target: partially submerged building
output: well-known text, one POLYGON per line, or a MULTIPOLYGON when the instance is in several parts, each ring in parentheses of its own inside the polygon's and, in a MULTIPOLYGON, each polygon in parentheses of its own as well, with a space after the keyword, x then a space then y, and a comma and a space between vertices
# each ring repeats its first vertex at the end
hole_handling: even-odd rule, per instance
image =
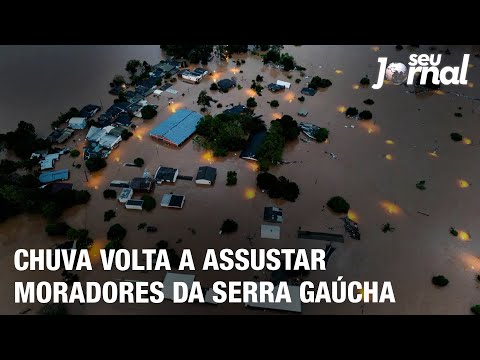
POLYGON ((154 138, 175 146, 180 146, 195 133, 197 124, 202 119, 202 115, 194 111, 183 109, 179 110, 149 132, 150 136, 154 138))
POLYGON ((154 179, 141 177, 136 177, 131 180, 129 184, 131 189, 135 192, 144 193, 149 193, 154 190, 155 185, 155 181, 154 179))
POLYGON ((276 83, 277 85, 282 86, 287 89, 290 89, 291 85, 291 83, 285 81, 277 80, 276 83))
POLYGON ((195 278, 195 275, 175 273, 171 272, 167 272, 163 281, 163 290, 162 290, 165 299, 174 300, 174 283, 186 283, 189 293, 191 289, 195 278))
POLYGON ((304 87, 301 91, 302 94, 304 95, 311 96, 315 95, 316 91, 317 90, 308 87, 304 87))
POLYGON ((87 118, 85 117, 72 117, 68 122, 68 127, 72 129, 80 129, 78 130, 85 129, 87 126, 87 118))
POLYGON ((217 169, 209 166, 200 166, 198 170, 195 182, 196 184, 205 185, 213 185, 215 181, 217 173, 217 169))
POLYGON ((117 198, 117 200, 121 203, 125 203, 127 202, 132 198, 133 194, 133 189, 129 188, 124 188, 121 192, 117 198))
POLYGON ((279 240, 280 238, 280 226, 272 225, 268 225, 262 224, 261 227, 261 238, 268 239, 272 239, 279 240))
POLYGON ((143 210, 143 200, 133 200, 129 199, 125 204, 125 209, 143 210))
POLYGON ((285 90, 285 86, 276 84, 277 83, 271 83, 267 85, 268 90, 270 90, 272 92, 276 92, 280 91, 285 90))
POLYGON ((240 115, 248 113, 249 109, 245 106, 240 104, 235 106, 234 106, 229 109, 224 110, 223 113, 226 114, 240 115))
POLYGON ((163 182, 174 183, 176 182, 179 173, 178 169, 173 168, 169 167, 160 166, 157 170, 155 174, 155 180, 157 184, 162 184, 163 182))
POLYGON ((178 72, 178 74, 179 78, 188 83, 197 84, 208 74, 208 71, 204 69, 198 68, 194 69, 196 70, 191 71, 187 69, 182 70, 178 72))
POLYGON ((47 154, 43 155, 43 159, 39 161, 39 163, 41 170, 45 170, 54 168, 54 165, 55 161, 59 159, 60 153, 56 153, 54 154, 47 154))
POLYGON ((61 169, 63 170, 50 171, 44 172, 40 174, 39 179, 40 183, 46 184, 51 182, 58 181, 68 180, 69 176, 69 170, 67 169, 61 169))
POLYGON ((185 196, 182 195, 166 194, 162 196, 161 205, 163 207, 176 208, 180 209, 184 207, 183 206, 185 201, 185 196))
POLYGON ((240 158, 248 160, 252 160, 257 161, 257 153, 266 136, 267 132, 265 129, 264 131, 260 131, 252 134, 248 137, 247 143, 244 149, 240 154, 240 158))
POLYGON ((217 85, 220 91, 225 92, 236 86, 236 82, 234 80, 228 79, 223 79, 219 81, 218 80, 217 85))
POLYGON ((63 143, 71 137, 74 133, 74 129, 66 128, 64 129, 58 129, 52 132, 47 138, 47 139, 53 143, 59 143, 59 144, 63 143))
POLYGON ((275 207, 265 207, 264 210, 264 221, 275 223, 282 223, 283 221, 283 211, 281 208, 275 207))
POLYGON ((93 117, 101 108, 101 107, 97 105, 90 104, 85 106, 80 110, 80 112, 79 116, 88 119, 93 117))

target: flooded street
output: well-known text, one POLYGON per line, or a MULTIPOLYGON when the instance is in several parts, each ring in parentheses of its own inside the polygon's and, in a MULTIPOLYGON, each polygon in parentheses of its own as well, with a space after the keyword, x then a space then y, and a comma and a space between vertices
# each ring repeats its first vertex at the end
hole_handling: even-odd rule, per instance
MULTIPOLYGON (((332 196, 341 195, 351 204, 351 218, 358 222, 362 236, 359 241, 345 237, 345 242, 332 244, 336 249, 329 261, 327 270, 311 272, 309 281, 335 281, 339 275, 346 281, 392 281, 396 304, 365 304, 364 314, 468 314, 471 306, 480 302, 479 282, 474 279, 480 272, 480 204, 475 201, 480 197, 478 158, 480 154, 480 102, 445 92, 458 93, 480 98, 480 59, 474 57, 471 47, 450 46, 451 55, 442 55, 442 65, 460 66, 463 53, 471 53, 467 86, 444 86, 436 94, 418 95, 407 93, 407 87, 386 84, 379 90, 358 86, 360 79, 367 74, 373 83, 377 81, 379 56, 387 56, 390 61, 407 63, 409 53, 427 53, 429 48, 395 50, 395 46, 305 46, 284 46, 300 65, 306 67, 306 79, 293 70, 289 80, 284 72, 264 66, 259 56, 239 55, 233 59, 246 59, 244 64, 210 62, 207 68, 214 73, 196 86, 178 81, 171 87, 179 92, 170 106, 165 92, 158 98, 149 95, 148 102, 159 106, 157 116, 150 121, 134 120, 138 126, 133 135, 110 154, 107 167, 98 173, 89 174, 80 158, 81 169, 72 168, 73 159, 63 154, 54 169, 69 169, 74 189, 88 189, 92 195, 90 203, 67 210, 61 218, 74 228, 87 228, 94 241, 93 253, 105 246, 108 227, 118 222, 129 231, 123 243, 126 248, 154 248, 158 240, 165 240, 179 253, 182 248, 191 248, 197 269, 195 278, 207 287, 216 281, 265 279, 265 274, 252 272, 202 272, 200 268, 207 248, 251 248, 250 237, 255 248, 326 248, 326 241, 297 239, 297 230, 343 233, 343 222, 323 206, 332 196), (221 113, 228 104, 244 103, 254 94, 258 105, 254 112, 268 123, 286 113, 298 121, 309 122, 330 129, 329 143, 295 141, 285 148, 283 159, 294 163, 274 167, 270 172, 297 182, 301 193, 296 202, 274 201, 256 187, 256 165, 231 153, 227 158, 215 158, 189 140, 180 148, 168 147, 150 138, 148 132, 178 109, 201 110, 196 101, 202 89, 224 106, 218 109, 214 103, 208 110, 213 114, 221 113), (207 164, 217 168, 217 179, 214 187, 201 187, 191 181, 179 180, 173 185, 157 185, 153 194, 158 204, 152 212, 127 210, 117 200, 104 200, 103 192, 112 180, 128 180, 142 175, 145 169, 153 174, 160 165, 178 168, 180 175, 195 176, 199 166, 207 164), (263 222, 263 207, 271 205, 281 206, 284 218, 280 240, 260 239, 260 226, 263 222), (315 75, 330 79, 333 85, 300 103, 301 90, 315 75), (209 90, 211 82, 234 76, 242 87, 223 94, 209 90), (180 210, 159 207, 162 195, 170 192, 186 196, 184 208, 180 210), (373 119, 363 122, 347 118, 343 112, 350 106, 373 112, 373 119), (227 217, 239 223, 238 233, 219 236, 220 226, 227 217), (292 82, 292 88, 275 94, 267 90, 266 85, 277 80, 292 82), (256 96, 249 86, 258 74, 264 77, 262 96, 256 96), (431 283, 432 275, 445 275, 451 282, 446 288, 437 289, 431 283), (449 234, 450 226, 469 233, 471 240, 462 240, 449 234), (227 171, 237 171, 238 183, 232 187, 226 187, 227 171), (157 226, 158 233, 147 233, 136 228, 142 222, 157 226), (448 135, 453 132, 459 132, 472 142, 453 142, 448 135), (138 157, 145 159, 144 168, 122 166, 138 157), (103 222, 103 213, 112 208, 117 216, 109 222, 103 222), (396 231, 383 233, 382 225, 389 222, 396 231), (423 179, 427 190, 421 191, 414 185, 423 179), (272 109, 268 102, 277 99, 281 105, 272 109), (305 118, 296 115, 302 108, 309 112, 305 118), (376 102, 370 106, 362 102, 369 98, 376 102)), ((159 46, 114 46, 20 47, 16 50, 3 46, 0 74, 6 84, 1 87, 2 116, 0 131, 12 130, 21 119, 34 124, 40 135, 48 135, 51 121, 70 107, 102 102, 103 111, 112 104, 114 97, 108 94, 108 84, 115 74, 123 74, 126 62, 133 57, 156 64, 162 55, 159 46), (37 89, 26 91, 25 81, 39 84, 37 89)), ((41 304, 14 304, 14 281, 61 281, 61 275, 47 272, 17 272, 13 267, 13 254, 17 248, 47 248, 63 239, 48 237, 44 231, 46 221, 39 216, 23 215, 0 224, 1 314, 15 314, 27 308, 38 310, 41 304)), ((68 309, 74 314, 266 314, 262 311, 247 309, 241 304, 174 304, 167 300, 161 304, 71 304, 68 309)), ((162 281, 165 271, 142 273, 102 272, 97 263, 93 272, 81 271, 79 280, 101 282, 118 279, 162 281)), ((362 314, 361 304, 302 304, 303 314, 362 314)), ((80 130, 64 145, 82 150, 86 133, 80 130)))

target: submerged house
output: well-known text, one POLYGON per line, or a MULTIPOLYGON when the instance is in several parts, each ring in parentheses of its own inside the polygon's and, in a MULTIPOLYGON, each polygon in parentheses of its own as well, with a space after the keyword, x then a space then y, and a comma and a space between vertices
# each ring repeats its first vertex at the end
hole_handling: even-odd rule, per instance
POLYGON ((283 212, 281 208, 275 207, 265 207, 264 210, 264 221, 275 223, 282 223, 283 221, 283 212))
POLYGON ((196 184, 207 185, 213 185, 215 181, 217 173, 217 169, 209 166, 200 166, 198 170, 195 182, 196 184))
POLYGON ((44 172, 40 174, 39 179, 40 182, 45 184, 50 182, 66 180, 69 178, 69 170, 67 169, 62 169, 64 170, 50 171, 44 172))
POLYGON ((236 82, 230 79, 223 79, 217 82, 218 89, 219 88, 222 92, 227 92, 232 88, 236 86, 236 82))
POLYGON ((285 90, 285 86, 276 84, 275 83, 271 83, 267 85, 268 90, 270 90, 272 92, 276 92, 280 91, 285 90))
POLYGON ((155 182, 154 179, 149 178, 137 177, 133 178, 130 182, 130 187, 134 192, 147 193, 152 192, 155 186, 155 182))
POLYGON ((202 119, 202 115, 194 111, 183 109, 179 110, 149 132, 150 136, 156 139, 161 140, 167 143, 178 147, 182 144, 195 133, 197 124, 202 119))
POLYGON ((162 196, 161 205, 163 207, 176 208, 180 209, 184 207, 183 206, 185 201, 185 196, 182 195, 166 194, 162 196))
POLYGON ((232 107, 232 108, 224 110, 223 113, 225 114, 229 114, 238 115, 245 114, 249 112, 249 109, 245 106, 240 104, 238 105, 232 107))
POLYGON ((85 106, 80 110, 80 112, 79 116, 82 117, 89 119, 87 118, 92 118, 101 108, 101 107, 97 105, 90 104, 85 106))
POLYGON ((135 200, 129 199, 125 204, 125 208, 130 209, 139 210, 143 210, 143 200, 135 200))
POLYGON ((74 130, 69 128, 66 128, 62 130, 58 129, 52 132, 47 138, 47 139, 53 143, 59 143, 59 144, 63 143, 68 139, 74 134, 74 130))
POLYGON ((68 127, 72 129, 85 129, 87 126, 87 118, 85 117, 72 117, 68 122, 68 127))
POLYGON ((160 166, 157 170, 155 174, 155 180, 157 184, 161 184, 164 182, 175 183, 177 179, 179 173, 178 169, 167 167, 160 166))
POLYGON ((240 158, 248 160, 252 160, 257 161, 256 156, 257 153, 267 134, 266 130, 262 131, 261 131, 251 134, 248 139, 247 143, 244 149, 240 154, 240 158))
POLYGON ((311 88, 305 87, 303 88, 302 88, 301 92, 303 95, 312 96, 316 94, 316 90, 311 88))

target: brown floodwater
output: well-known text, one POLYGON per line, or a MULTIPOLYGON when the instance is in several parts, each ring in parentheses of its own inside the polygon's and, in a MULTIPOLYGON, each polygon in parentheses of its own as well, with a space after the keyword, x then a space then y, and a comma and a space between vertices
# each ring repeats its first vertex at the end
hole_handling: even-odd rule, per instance
MULTIPOLYGON (((179 108, 199 110, 196 101, 199 91, 208 88, 213 80, 210 76, 197 85, 178 82, 172 87, 179 91, 170 107, 165 96, 149 97, 149 102, 160 105, 157 118, 143 123, 140 119, 134 136, 113 151, 104 170, 91 175, 72 167, 72 159, 64 155, 56 164, 56 169, 69 168, 75 189, 89 189, 93 197, 88 205, 67 210, 62 218, 73 227, 87 227, 95 240, 94 253, 104 245, 108 228, 117 221, 129 230, 124 242, 126 248, 152 248, 158 240, 166 240, 177 250, 190 248, 198 268, 207 248, 250 248, 249 237, 256 248, 284 247, 313 248, 327 246, 323 241, 296 239, 297 229, 343 233, 339 217, 322 208, 331 196, 340 195, 349 200, 363 238, 359 241, 347 238, 343 244, 337 244, 326 271, 311 272, 308 281, 335 281, 339 275, 346 281, 392 281, 396 304, 333 304, 303 304, 303 314, 399 314, 468 314, 470 306, 480 301, 475 275, 480 273, 479 205, 475 200, 480 194, 478 186, 479 122, 478 102, 450 94, 444 90, 479 98, 479 58, 471 58, 467 86, 451 86, 429 96, 407 93, 405 87, 387 84, 379 91, 357 85, 365 74, 376 82, 379 56, 406 63, 410 52, 428 52, 428 47, 396 51, 394 46, 309 46, 285 47, 306 70, 304 75, 330 78, 333 85, 300 103, 297 99, 308 80, 295 71, 290 81, 284 72, 263 66, 258 56, 235 56, 247 62, 237 68, 233 62, 219 64, 215 59, 208 66, 216 80, 236 76, 243 89, 233 89, 226 94, 208 92, 223 105, 243 103, 253 94, 249 86, 258 73, 263 76, 265 85, 277 79, 293 82, 290 90, 274 94, 264 89, 256 110, 268 122, 284 114, 329 128, 329 142, 322 144, 297 141, 287 146, 283 159, 294 163, 274 167, 272 172, 298 182, 301 194, 295 203, 272 200, 255 187, 256 168, 252 163, 239 159, 236 153, 220 160, 189 142, 180 148, 167 147, 151 139, 147 132, 179 108), (126 210, 116 201, 103 199, 102 193, 112 179, 127 180, 143 174, 143 169, 122 166, 137 157, 144 158, 146 169, 152 173, 161 165, 177 167, 182 175, 195 175, 198 166, 211 163, 219 171, 214 187, 200 187, 189 181, 178 180, 176 184, 157 186, 154 193, 158 204, 163 194, 171 192, 187 196, 182 211, 157 207, 153 212, 126 210), (263 222, 263 207, 271 204, 282 206, 284 214, 280 240, 260 239, 260 226, 263 222), (372 110, 373 120, 364 123, 346 118, 343 113, 348 106, 372 110), (218 230, 224 218, 231 218, 239 223, 238 233, 220 236, 218 230), (444 274, 451 282, 446 288, 438 289, 431 284, 431 276, 444 274), (137 225, 143 221, 159 227, 157 234, 138 231, 137 225), (238 184, 232 187, 226 187, 226 173, 231 170, 238 171, 238 184), (454 143, 448 135, 455 131, 469 138, 470 142, 454 143), (113 208, 118 216, 109 222, 103 222, 103 212, 113 208), (454 237, 448 233, 451 226, 468 234, 454 237), (387 221, 396 230, 385 234, 380 229, 387 221), (425 179, 427 190, 421 191, 414 186, 425 179), (306 119, 296 115, 300 109, 309 110, 306 119), (281 105, 274 109, 267 103, 275 98, 281 105), (362 103, 369 97, 376 102, 371 107, 362 103), (454 112, 461 112, 463 117, 455 117, 454 112)), ((120 73, 130 57, 155 63, 162 56, 158 46, 69 46, 65 47, 1 47, 2 58, 0 67, 5 84, 1 98, 4 116, 0 123, 3 130, 13 129, 19 120, 31 121, 41 133, 48 133, 50 121, 63 109, 101 101, 106 108, 114 99, 107 94, 108 83, 114 74, 120 73), (27 82, 37 84, 36 91, 22 86, 27 82)), ((14 281, 61 281, 61 275, 44 272, 18 272, 13 269, 13 254, 17 248, 45 248, 60 240, 47 237, 43 230, 45 222, 41 217, 24 215, 0 224, 0 268, 2 272, 0 314, 15 314, 27 308, 38 309, 39 304, 14 304, 14 281)), ((69 305, 71 312, 77 314, 262 314, 266 312, 247 309, 241 304, 175 304, 168 301, 161 304, 107 304, 69 305)), ((135 273, 103 272, 96 266, 95 271, 80 273, 81 281, 107 281, 121 278, 146 281, 163 280, 164 272, 135 273)), ((265 274, 252 272, 203 272, 197 269, 195 278, 207 286, 218 280, 244 280, 263 279, 265 274)), ((462 54, 472 52, 471 47, 449 46, 453 55, 445 56, 442 65, 460 65, 462 54)), ((86 132, 78 132, 67 145, 80 149, 86 132)), ((222 111, 214 105, 209 109, 213 115, 222 111)))

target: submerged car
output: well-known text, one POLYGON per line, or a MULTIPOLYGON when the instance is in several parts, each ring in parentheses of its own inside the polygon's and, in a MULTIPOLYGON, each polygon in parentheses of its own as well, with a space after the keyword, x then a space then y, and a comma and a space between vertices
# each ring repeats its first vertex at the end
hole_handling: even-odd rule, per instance
POLYGON ((147 232, 155 232, 157 231, 157 227, 155 226, 147 226, 146 229, 147 232))

